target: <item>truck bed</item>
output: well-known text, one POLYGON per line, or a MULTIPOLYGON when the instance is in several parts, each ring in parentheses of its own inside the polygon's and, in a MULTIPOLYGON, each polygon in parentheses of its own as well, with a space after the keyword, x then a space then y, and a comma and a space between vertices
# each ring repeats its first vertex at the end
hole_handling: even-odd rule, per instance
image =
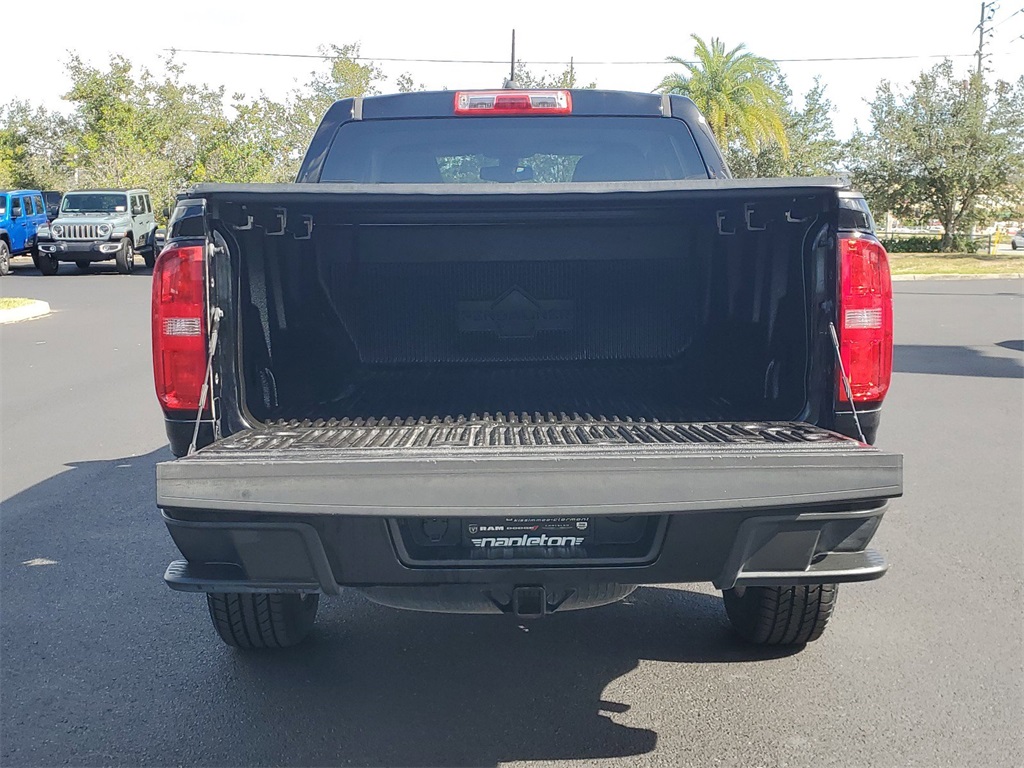
POLYGON ((200 187, 228 239, 218 284, 239 286, 221 306, 237 316, 237 328, 222 335, 223 348, 239 346, 241 421, 227 425, 226 432, 257 422, 327 418, 432 417, 497 411, 574 412, 669 421, 800 420, 822 423, 817 409, 832 399, 834 358, 821 308, 834 299, 834 246, 826 236, 838 213, 833 185, 774 184, 751 187, 707 181, 698 183, 539 185, 536 193, 458 188, 407 190, 401 185, 298 185, 255 190, 244 187, 200 187))

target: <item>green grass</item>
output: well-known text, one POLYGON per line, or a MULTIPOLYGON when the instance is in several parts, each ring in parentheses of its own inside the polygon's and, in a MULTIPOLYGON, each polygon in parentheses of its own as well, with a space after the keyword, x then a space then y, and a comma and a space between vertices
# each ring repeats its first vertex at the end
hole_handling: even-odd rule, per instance
POLYGON ((31 304, 34 300, 23 298, 6 298, 0 297, 0 310, 11 309, 31 304))
POLYGON ((889 255, 892 275, 935 274, 1003 274, 1024 273, 1024 255, 1010 254, 1004 252, 990 255, 961 253, 937 254, 894 253, 889 255))

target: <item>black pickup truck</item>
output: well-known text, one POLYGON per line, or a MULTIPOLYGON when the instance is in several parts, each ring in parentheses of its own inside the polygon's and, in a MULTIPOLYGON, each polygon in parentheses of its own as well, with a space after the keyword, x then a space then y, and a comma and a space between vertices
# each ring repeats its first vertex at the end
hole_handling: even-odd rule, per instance
POLYGON ((157 504, 183 559, 170 564, 164 578, 173 590, 206 592, 213 624, 225 642, 240 648, 288 647, 308 635, 322 595, 353 589, 382 604, 416 610, 508 614, 520 619, 611 603, 650 583, 709 582, 724 592, 724 608, 740 635, 754 643, 802 645, 819 637, 833 609, 838 584, 879 578, 887 564, 869 545, 889 500, 902 492, 902 456, 872 447, 892 369, 892 296, 887 260, 864 201, 842 178, 732 179, 703 117, 688 98, 637 93, 510 89, 389 95, 339 101, 325 114, 294 185, 200 185, 179 196, 153 276, 153 338, 156 387, 175 457, 157 467, 157 504))

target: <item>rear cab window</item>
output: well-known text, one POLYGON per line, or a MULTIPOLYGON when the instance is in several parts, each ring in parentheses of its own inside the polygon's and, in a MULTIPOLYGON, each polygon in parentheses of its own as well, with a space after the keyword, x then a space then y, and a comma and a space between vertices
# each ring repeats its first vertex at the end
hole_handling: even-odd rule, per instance
POLYGON ((347 122, 339 128, 327 156, 320 182, 435 184, 490 183, 547 183, 707 179, 707 172, 698 149, 685 122, 657 117, 532 116, 528 117, 471 117, 388 119, 347 122))

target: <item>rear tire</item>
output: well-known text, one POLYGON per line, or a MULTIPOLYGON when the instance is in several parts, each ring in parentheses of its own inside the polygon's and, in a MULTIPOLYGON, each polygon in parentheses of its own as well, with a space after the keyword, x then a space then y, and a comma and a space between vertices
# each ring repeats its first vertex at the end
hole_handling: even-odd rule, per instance
POLYGON ((156 238, 156 232, 151 233, 150 246, 142 253, 144 261, 147 268, 152 268, 155 264, 156 259, 159 253, 156 238))
POLYGON ((784 587, 750 587, 725 590, 723 594, 726 611, 733 627, 744 640, 759 645, 801 645, 819 639, 833 612, 838 590, 838 584, 819 585, 784 587))
POLYGON ((247 650, 269 648, 280 648, 294 646, 306 638, 314 623, 318 608, 319 594, 218 593, 208 593, 207 598, 210 615, 214 626, 223 641, 230 646, 247 650))
POLYGON ((47 253, 41 251, 37 253, 36 266, 42 275, 47 276, 52 276, 58 273, 60 263, 59 260, 53 258, 47 253))
POLYGON ((115 255, 115 259, 117 270, 120 274, 131 274, 134 264, 134 249, 131 242, 128 238, 122 238, 119 248, 115 255))
POLYGON ((10 251, 6 241, 0 239, 0 276, 5 276, 11 273, 10 258, 10 251))

